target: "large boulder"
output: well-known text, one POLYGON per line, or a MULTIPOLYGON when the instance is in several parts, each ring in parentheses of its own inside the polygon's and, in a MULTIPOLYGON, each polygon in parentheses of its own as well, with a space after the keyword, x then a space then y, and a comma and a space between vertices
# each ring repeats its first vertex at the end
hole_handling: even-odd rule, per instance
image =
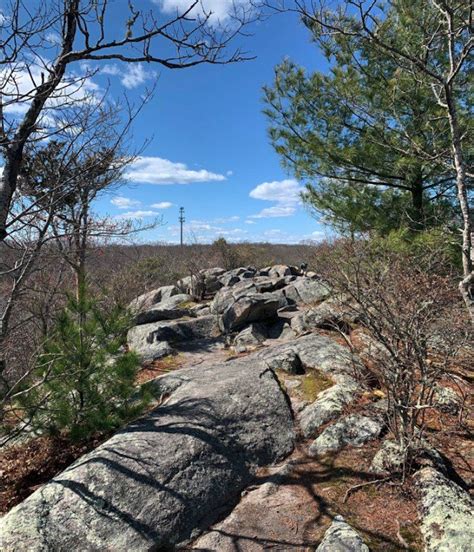
POLYGON ((236 352, 240 353, 245 352, 254 348, 261 344, 267 337, 266 330, 261 324, 255 323, 256 324, 251 324, 243 330, 235 337, 233 345, 236 352))
POLYGON ((298 313, 291 319, 291 326, 297 334, 317 328, 338 327, 350 326, 356 322, 357 318, 354 310, 349 307, 342 299, 335 297, 330 297, 319 304, 304 311, 298 313))
POLYGON ((278 309, 285 305, 286 301, 282 293, 276 292, 270 292, 266 293, 256 293, 248 295, 243 295, 229 305, 225 310, 219 320, 219 326, 222 332, 234 331, 252 322, 261 321, 266 321, 276 317, 278 309))
MULTIPOLYGON (((286 284, 285 278, 271 278, 259 276, 251 279, 245 279, 237 282, 230 287, 227 286, 218 291, 210 305, 211 312, 215 314, 223 314, 226 309, 241 297, 252 295, 260 293, 275 292, 284 288, 286 284)), ((282 291, 279 294, 284 305, 287 303, 282 291)))
POLYGON ((163 286, 141 295, 135 299, 128 305, 131 312, 136 313, 148 309, 157 303, 169 299, 173 296, 179 294, 180 290, 175 285, 171 285, 167 286, 163 286))
POLYGON ((156 358, 155 351, 161 351, 161 342, 172 342, 170 343, 184 342, 196 339, 207 339, 213 337, 217 329, 215 317, 211 315, 194 318, 165 321, 139 325, 130 329, 127 336, 127 340, 129 348, 134 351, 144 360, 152 360, 156 358))
POLYGON ((257 290, 253 281, 243 280, 230 287, 225 287, 218 291, 210 305, 211 314, 221 314, 234 302, 239 298, 246 295, 255 293, 257 290))
POLYGON ((292 272, 289 266, 285 265, 273 265, 268 271, 268 275, 271 277, 280 277, 291 276, 292 272))
POLYGON ((328 297, 331 291, 327 284, 317 280, 305 277, 298 278, 285 288, 285 295, 289 301, 298 304, 313 304, 322 301, 328 297))
POLYGON ((138 325, 161 321, 164 320, 175 320, 190 315, 190 310, 187 305, 193 302, 192 296, 185 294, 177 294, 167 299, 163 300, 149 308, 139 311, 135 318, 135 323, 138 325))
POLYGON ((171 396, 165 404, 121 431, 91 453, 83 457, 4 516, 0 522, 0 537, 3 552, 55 552, 71 550, 128 552, 175 549, 176 544, 190 538, 195 530, 207 527, 226 504, 235 499, 252 480, 257 468, 280 460, 291 452, 295 438, 292 415, 285 396, 275 376, 265 365, 249 357, 221 364, 177 371, 156 381, 171 392, 171 396))
POLYGON ((420 505, 421 531, 423 535, 427 552, 465 552, 472 549, 474 538, 474 504, 469 494, 434 468, 428 467, 421 470, 415 474, 415 481, 420 491, 420 505))

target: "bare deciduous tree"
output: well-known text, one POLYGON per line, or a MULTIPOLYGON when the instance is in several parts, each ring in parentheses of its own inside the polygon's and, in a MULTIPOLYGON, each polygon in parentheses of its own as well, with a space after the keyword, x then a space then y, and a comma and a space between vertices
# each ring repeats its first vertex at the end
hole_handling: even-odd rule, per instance
POLYGON ((319 259, 323 275, 333 288, 347 299, 344 307, 353 319, 359 319, 364 331, 357 344, 353 339, 354 348, 367 359, 370 373, 386 394, 388 426, 396 440, 401 454, 403 476, 407 473, 414 458, 424 447, 427 416, 434 407, 438 384, 453 377, 452 370, 458 354, 473 339, 467 315, 449 273, 443 274, 443 251, 438 248, 427 248, 424 255, 397 252, 383 246, 376 247, 370 242, 358 242, 342 241, 319 259))
POLYGON ((190 0, 185 8, 166 18, 158 7, 145 11, 136 10, 130 1, 126 10, 107 0, 51 0, 35 3, 19 0, 11 0, 0 17, 0 50, 2 54, 0 80, 0 145, 4 159, 3 177, 0 182, 0 243, 8 236, 7 219, 18 183, 25 147, 29 141, 42 138, 57 131, 49 122, 50 111, 62 110, 89 99, 88 81, 98 69, 87 68, 87 64, 105 61, 154 64, 171 69, 181 69, 203 64, 220 64, 240 61, 246 58, 239 49, 229 51, 230 44, 253 14, 236 5, 230 23, 225 26, 212 24, 211 13, 200 9, 200 0, 190 0), (116 25, 119 17, 122 24, 116 25))

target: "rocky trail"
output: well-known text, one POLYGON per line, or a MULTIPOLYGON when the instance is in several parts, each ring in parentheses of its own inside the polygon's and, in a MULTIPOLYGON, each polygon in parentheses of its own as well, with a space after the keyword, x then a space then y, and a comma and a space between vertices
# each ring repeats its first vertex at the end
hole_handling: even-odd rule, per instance
MULTIPOLYGON (((141 381, 153 394, 159 406, 120 431, 58 475, 5 515, 0 524, 3 551, 133 551, 184 550, 253 552, 262 550, 335 552, 423 550, 438 552, 471 550, 474 535, 472 509, 465 472, 461 473, 434 448, 427 445, 425 464, 420 465, 410 488, 390 482, 387 476, 397 469, 397 451, 385 424, 386 400, 379 389, 368 387, 360 377, 365 365, 329 327, 357 325, 347 308, 315 274, 302 274, 295 267, 275 266, 258 271, 250 266, 227 272, 216 268, 141 296, 132 303, 137 325, 129 331, 129 347, 141 355, 144 365, 141 381)), ((456 413, 458 397, 447 389, 438 408, 456 413)))

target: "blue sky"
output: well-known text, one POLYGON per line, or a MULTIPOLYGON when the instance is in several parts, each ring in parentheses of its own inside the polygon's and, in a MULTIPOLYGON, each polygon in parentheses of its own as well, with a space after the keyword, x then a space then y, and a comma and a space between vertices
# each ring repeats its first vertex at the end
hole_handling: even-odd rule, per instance
MULTIPOLYGON (((179 207, 185 207, 186 219, 185 234, 188 241, 210 242, 220 236, 232 241, 266 241, 297 244, 300 240, 321 239, 327 232, 299 202, 300 184, 284 171, 267 137, 267 122, 263 114, 262 85, 272 83, 274 66, 287 56, 311 70, 324 67, 324 60, 310 40, 307 32, 293 14, 281 14, 253 24, 248 30, 253 36, 243 37, 236 42, 256 60, 222 66, 202 65, 189 69, 169 71, 158 66, 110 63, 101 66, 101 73, 93 77, 94 83, 103 89, 110 85, 110 94, 118 98, 125 92, 132 101, 143 94, 146 88, 157 81, 155 94, 134 123, 132 140, 138 145, 150 141, 142 156, 129 171, 129 182, 112 195, 102 196, 95 207, 98 213, 115 217, 142 219, 146 224, 157 216, 164 217, 161 225, 141 235, 140 240, 174 242, 180 238, 177 220, 179 207)), ((210 8, 218 10, 221 17, 225 17, 232 0, 203 0, 210 8)), ((190 0, 154 0, 155 7, 173 10, 190 0)), ((119 9, 124 0, 119 0, 113 9, 119 9)))

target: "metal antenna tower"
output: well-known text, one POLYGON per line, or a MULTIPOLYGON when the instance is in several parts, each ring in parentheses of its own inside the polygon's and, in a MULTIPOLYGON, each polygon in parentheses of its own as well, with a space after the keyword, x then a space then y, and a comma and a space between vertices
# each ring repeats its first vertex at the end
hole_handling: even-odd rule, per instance
POLYGON ((180 207, 179 212, 180 233, 180 245, 183 246, 183 227, 185 220, 184 211, 184 207, 180 207))

